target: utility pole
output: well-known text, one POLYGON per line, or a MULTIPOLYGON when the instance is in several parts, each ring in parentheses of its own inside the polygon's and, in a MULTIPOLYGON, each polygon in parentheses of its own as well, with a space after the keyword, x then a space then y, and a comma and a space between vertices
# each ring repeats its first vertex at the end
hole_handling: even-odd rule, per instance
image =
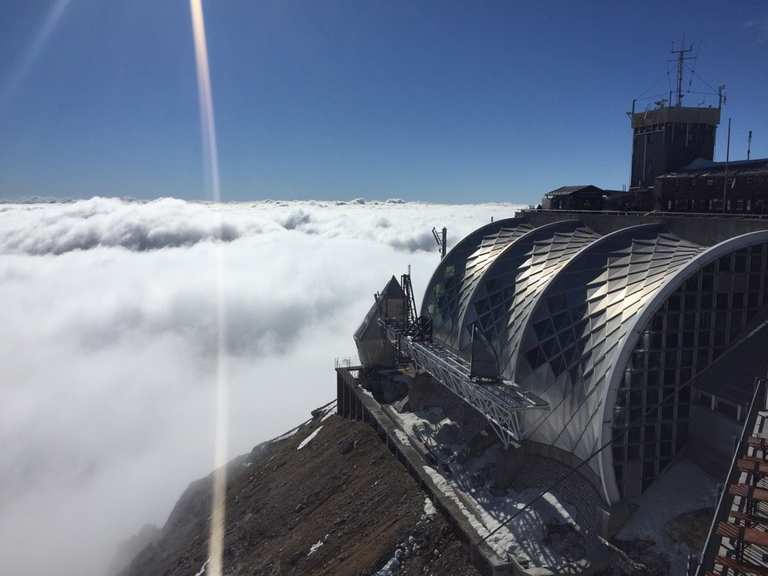
POLYGON ((676 50, 673 48, 670 53, 676 54, 677 70, 677 100, 676 104, 678 108, 682 106, 683 92, 683 87, 684 65, 685 61, 693 59, 695 58, 692 56, 685 56, 693 51, 693 45, 686 49, 684 46, 685 42, 684 36, 680 49, 676 50))
POLYGON ((731 119, 729 116, 728 124, 727 141, 726 154, 726 158, 724 174, 723 195, 723 212, 726 213, 727 199, 727 187, 728 179, 729 157, 730 148, 731 130, 731 119))

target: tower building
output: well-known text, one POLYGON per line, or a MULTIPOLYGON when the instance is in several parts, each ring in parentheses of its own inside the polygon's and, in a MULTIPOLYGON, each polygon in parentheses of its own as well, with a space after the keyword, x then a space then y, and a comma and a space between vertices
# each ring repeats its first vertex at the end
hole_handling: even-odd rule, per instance
POLYGON ((689 55, 693 48, 681 49, 671 51, 676 55, 677 71, 677 87, 674 99, 672 90, 668 99, 656 102, 656 108, 639 112, 635 111, 635 102, 630 113, 633 138, 630 189, 651 188, 657 176, 685 167, 697 159, 713 160, 715 143, 716 128, 720 120, 720 110, 723 100, 721 87, 717 107, 691 107, 683 105, 684 94, 683 81, 685 62, 693 57, 689 55))

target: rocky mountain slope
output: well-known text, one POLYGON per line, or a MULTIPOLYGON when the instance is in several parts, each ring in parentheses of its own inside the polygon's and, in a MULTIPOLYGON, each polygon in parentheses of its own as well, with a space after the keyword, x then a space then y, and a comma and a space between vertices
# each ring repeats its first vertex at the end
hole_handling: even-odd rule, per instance
MULTIPOLYGON (((384 576, 426 574, 478 576, 459 538, 398 461, 391 454, 369 426, 333 415, 311 421, 292 435, 256 446, 251 453, 238 457, 228 464, 227 509, 223 572, 228 575, 379 575, 384 576)), ((157 538, 137 555, 120 576, 204 576, 207 553, 212 476, 193 482, 181 497, 157 538)))

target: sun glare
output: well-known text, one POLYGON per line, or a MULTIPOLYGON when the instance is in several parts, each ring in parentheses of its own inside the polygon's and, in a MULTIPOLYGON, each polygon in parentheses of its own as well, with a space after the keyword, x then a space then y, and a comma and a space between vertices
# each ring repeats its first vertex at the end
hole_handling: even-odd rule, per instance
MULTIPOLYGON (((228 393, 226 353, 225 349, 226 315, 222 294, 223 268, 220 247, 215 248, 216 286, 214 297, 216 299, 218 348, 215 386, 216 390, 215 409, 215 444, 212 504, 207 571, 210 576, 220 576, 223 572, 222 558, 225 520, 228 393)), ((208 53, 203 10, 201 0, 190 0, 190 4, 196 64, 201 128, 205 169, 209 182, 211 199, 216 203, 221 200, 213 102, 210 77, 208 53)), ((219 211, 213 210, 214 217, 220 218, 219 211)))

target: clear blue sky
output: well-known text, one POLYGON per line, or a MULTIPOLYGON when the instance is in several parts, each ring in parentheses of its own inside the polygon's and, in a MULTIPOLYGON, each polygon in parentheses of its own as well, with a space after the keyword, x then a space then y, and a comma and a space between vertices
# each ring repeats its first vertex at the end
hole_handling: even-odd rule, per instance
MULTIPOLYGON (((732 158, 745 156, 747 128, 754 129, 753 156, 768 156, 768 9, 764 0, 672 2, 572 1, 533 2, 210 0, 204 1, 221 161, 222 191, 224 199, 394 197, 452 202, 493 201, 534 202, 545 191, 563 184, 590 183, 617 188, 628 181, 630 133, 625 113, 637 95, 667 92, 669 48, 683 33, 697 44, 696 72, 713 86, 723 82, 729 87, 726 114, 734 118, 732 158)), ((0 15, 0 198, 32 195, 70 197, 98 195, 204 197, 204 187, 189 7, 185 0, 3 0, 0 15), (62 6, 58 20, 49 14, 62 6)), ((717 154, 722 155, 725 131, 721 124, 717 154)))

